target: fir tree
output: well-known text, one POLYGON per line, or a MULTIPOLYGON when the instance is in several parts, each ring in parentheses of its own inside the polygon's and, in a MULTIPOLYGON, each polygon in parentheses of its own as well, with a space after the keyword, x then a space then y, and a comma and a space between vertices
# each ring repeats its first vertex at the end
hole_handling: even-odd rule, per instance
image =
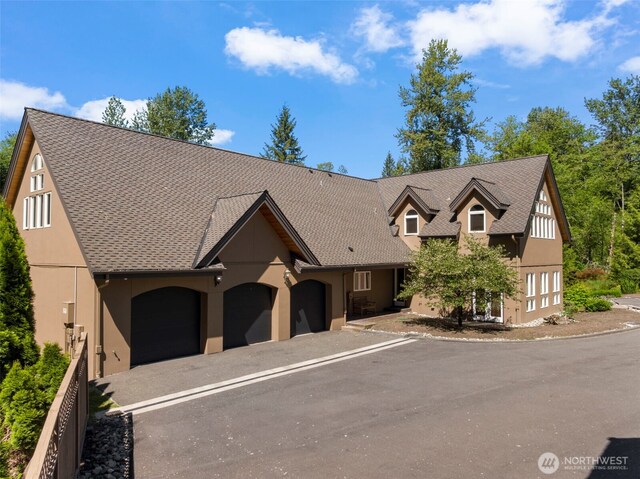
POLYGON ((294 134, 294 129, 296 125, 296 121, 291 115, 288 107, 284 105, 276 120, 276 124, 272 125, 271 140, 270 144, 265 143, 263 151, 260 156, 271 160, 293 164, 303 165, 306 158, 303 154, 302 148, 299 145, 298 140, 294 134))
POLYGON ((38 348, 34 339, 33 294, 29 272, 29 267, 24 249, 24 243, 19 234, 13 214, 6 205, 4 200, 0 200, 0 381, 7 374, 13 362, 18 361, 25 366, 35 363, 38 358, 38 348))
POLYGON ((114 96, 110 97, 106 108, 102 114, 102 122, 114 126, 128 128, 129 124, 125 117, 126 109, 124 105, 120 99, 114 96))
POLYGON ((396 164, 390 151, 388 152, 383 165, 382 173, 382 177, 386 177, 397 176, 396 168, 396 164))
POLYGON ((475 151, 474 140, 480 140, 484 138, 483 122, 477 124, 470 105, 474 102, 476 89, 471 86, 472 74, 466 71, 457 72, 462 59, 455 49, 449 49, 447 40, 432 40, 423 54, 422 62, 417 65, 417 72, 411 75, 409 88, 400 87, 399 94, 403 107, 408 108, 405 114, 406 126, 399 129, 396 135, 403 152, 408 155, 411 173, 460 165, 463 148, 471 156, 475 151))

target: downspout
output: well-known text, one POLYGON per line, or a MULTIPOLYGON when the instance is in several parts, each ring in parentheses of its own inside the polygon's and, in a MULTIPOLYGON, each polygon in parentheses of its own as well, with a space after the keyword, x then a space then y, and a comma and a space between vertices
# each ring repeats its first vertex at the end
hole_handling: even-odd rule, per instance
POLYGON ((103 376, 101 357, 103 352, 102 349, 102 329, 103 319, 102 297, 101 290, 110 284, 110 279, 108 273, 104 283, 96 286, 96 295, 94 319, 94 351, 95 355, 94 370, 94 377, 99 378, 103 376))
MULTIPOLYGON (((522 274, 521 266, 520 243, 520 239, 513 235, 512 234, 512 239, 514 243, 515 247, 516 256, 516 269, 518 276, 518 280, 519 284, 522 274)), ((516 306, 516 323, 524 318, 519 317, 522 312, 522 291, 517 291, 518 300, 516 306)))
POLYGON ((76 336, 77 313, 78 309, 77 298, 77 266, 74 266, 74 286, 73 303, 74 307, 73 322, 72 337, 71 335, 72 341, 72 350, 76 351, 75 350, 76 336))
POLYGON ((347 294, 346 281, 346 277, 347 273, 343 271, 343 316, 345 321, 345 325, 346 325, 347 317, 347 294))

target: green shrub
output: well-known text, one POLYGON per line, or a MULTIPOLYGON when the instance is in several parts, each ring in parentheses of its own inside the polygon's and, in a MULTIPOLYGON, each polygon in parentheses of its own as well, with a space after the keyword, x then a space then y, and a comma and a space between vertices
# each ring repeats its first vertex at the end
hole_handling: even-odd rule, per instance
POLYGON ((573 312, 584 311, 587 303, 591 295, 589 291, 585 285, 578 283, 566 289, 564 293, 565 310, 573 312))
POLYGON ((34 366, 22 367, 20 363, 16 361, 3 381, 0 390, 0 415, 3 429, 8 430, 8 452, 19 451, 29 454, 35 448, 50 406, 61 383, 69 363, 69 359, 62 352, 58 345, 46 343, 42 354, 34 366))
POLYGON ((584 309, 588 312, 594 312, 609 311, 611 308, 611 303, 605 299, 599 298, 589 298, 584 309))
POLYGON ((631 294, 637 292, 640 287, 640 269, 634 268, 636 269, 629 269, 617 274, 616 277, 620 284, 621 288, 623 294, 631 294))

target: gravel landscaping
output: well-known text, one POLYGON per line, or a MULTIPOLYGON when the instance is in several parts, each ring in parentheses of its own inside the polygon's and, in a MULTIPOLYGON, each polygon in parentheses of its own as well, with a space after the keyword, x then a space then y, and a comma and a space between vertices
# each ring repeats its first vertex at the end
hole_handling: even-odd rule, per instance
POLYGON ((131 414, 116 414, 98 418, 88 426, 84 443, 83 458, 78 477, 80 479, 98 478, 103 479, 129 479, 134 477, 133 466, 133 422, 131 414))
POLYGON ((615 308, 610 311, 591 313, 582 313, 576 314, 574 320, 559 321, 557 325, 542 321, 516 327, 493 323, 467 321, 463 323, 463 329, 458 329, 457 321, 449 319, 426 317, 415 315, 408 315, 401 317, 386 318, 382 317, 367 327, 368 330, 407 334, 411 333, 429 337, 470 340, 527 340, 557 338, 575 336, 627 329, 640 326, 640 313, 621 308, 615 308))

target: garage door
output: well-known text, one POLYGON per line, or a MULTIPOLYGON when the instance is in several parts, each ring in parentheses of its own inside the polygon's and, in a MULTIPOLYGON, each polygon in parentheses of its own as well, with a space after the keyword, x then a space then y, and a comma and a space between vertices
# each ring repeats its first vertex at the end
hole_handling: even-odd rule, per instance
POLYGON ((135 297, 132 301, 131 344, 131 364, 135 365, 200 353, 200 293, 190 289, 175 287, 169 287, 151 291, 135 297))
POLYGON ((325 285, 319 281, 311 280, 307 280, 294 285, 291 289, 291 336, 313 332, 325 331, 326 316, 325 309, 325 285))
POLYGON ((271 288, 257 283, 245 283, 224 292, 223 335, 223 347, 226 349, 271 340, 272 295, 271 288))

